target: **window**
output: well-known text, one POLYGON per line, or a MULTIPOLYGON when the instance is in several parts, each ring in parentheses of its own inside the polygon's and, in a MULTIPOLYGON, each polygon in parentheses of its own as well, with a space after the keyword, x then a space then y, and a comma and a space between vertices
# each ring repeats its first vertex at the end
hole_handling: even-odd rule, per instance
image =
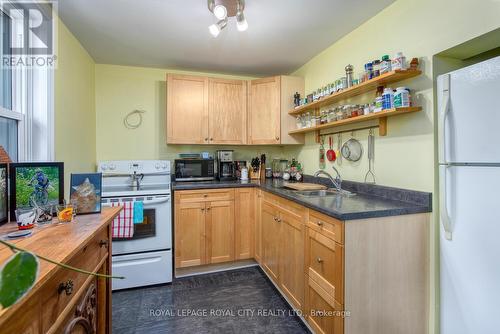
MULTIPOLYGON (((45 67, 17 67, 9 68, 4 66, 2 61, 0 76, 0 144, 7 152, 13 161, 50 161, 54 160, 53 125, 53 70, 45 67)), ((4 57, 4 45, 23 45, 24 36, 23 31, 24 20, 21 14, 12 17, 0 10, 1 24, 0 22, 1 36, 0 47, 4 57)))

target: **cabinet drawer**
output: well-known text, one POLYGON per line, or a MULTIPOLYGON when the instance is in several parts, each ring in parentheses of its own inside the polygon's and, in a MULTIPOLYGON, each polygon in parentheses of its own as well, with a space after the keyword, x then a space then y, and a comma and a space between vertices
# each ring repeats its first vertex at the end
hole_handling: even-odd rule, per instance
POLYGON ((189 190, 177 191, 175 197, 177 203, 191 203, 195 202, 216 201, 222 200, 220 201, 234 200, 234 189, 209 189, 205 190, 189 190))
POLYGON ((306 290, 306 320, 316 333, 321 334, 343 334, 344 321, 343 312, 343 306, 334 300, 313 280, 310 277, 308 283, 306 290))
MULTIPOLYGON (((50 280, 45 284, 41 293, 42 309, 42 332, 46 332, 54 323, 62 311, 72 302, 74 297, 83 286, 85 282, 89 277, 88 275, 74 271, 60 268, 50 280), (68 288, 68 291, 62 289, 63 285, 70 286, 72 281, 72 289, 68 288)), ((108 229, 106 228, 100 232, 83 248, 76 253, 67 263, 70 266, 89 271, 96 271, 105 258, 108 256, 107 245, 101 245, 99 242, 108 240, 108 229)))
POLYGON ((303 206, 283 198, 270 193, 264 192, 264 201, 272 204, 278 206, 281 210, 285 211, 289 214, 293 215, 297 219, 303 222, 305 218, 307 209, 303 206))
POLYGON ((344 244, 344 227, 342 222, 333 218, 317 212, 310 210, 309 216, 308 227, 324 235, 341 244, 344 244))
POLYGON ((327 237, 318 232, 309 228, 307 229, 306 250, 306 272, 313 281, 320 286, 323 290, 340 303, 343 304, 343 247, 327 237))

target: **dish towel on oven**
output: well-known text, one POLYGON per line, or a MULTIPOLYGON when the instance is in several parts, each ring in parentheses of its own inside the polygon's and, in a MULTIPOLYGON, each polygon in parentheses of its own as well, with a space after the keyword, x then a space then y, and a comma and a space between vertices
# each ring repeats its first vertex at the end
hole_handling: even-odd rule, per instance
POLYGON ((142 201, 135 201, 133 206, 134 208, 134 218, 133 220, 134 224, 139 224, 143 223, 144 219, 144 205, 142 201))
POLYGON ((123 202, 121 203, 111 203, 112 206, 123 206, 123 208, 119 215, 114 219, 112 226, 112 238, 132 238, 134 234, 134 206, 133 202, 123 202))

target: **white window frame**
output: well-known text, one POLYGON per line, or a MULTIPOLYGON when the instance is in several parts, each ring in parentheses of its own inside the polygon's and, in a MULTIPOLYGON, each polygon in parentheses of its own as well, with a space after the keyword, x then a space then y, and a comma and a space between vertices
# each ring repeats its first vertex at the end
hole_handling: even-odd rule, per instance
MULTIPOLYGON (((54 161, 55 157, 54 132, 54 70, 51 68, 44 69, 34 68, 30 69, 24 68, 12 68, 12 87, 11 91, 12 97, 12 110, 0 107, 0 116, 6 118, 16 120, 18 125, 18 153, 17 162, 36 160, 54 161), (35 142, 40 146, 45 147, 46 153, 41 159, 35 155, 33 147, 35 142), (38 119, 38 129, 42 129, 40 133, 34 132, 34 115, 42 113, 45 117, 45 120, 38 119), (42 98, 39 92, 45 93, 46 104, 41 106, 36 100, 42 98), (39 74, 45 80, 44 85, 46 87, 37 86, 40 82, 39 74)), ((14 27, 11 36, 16 36, 22 40, 23 34, 16 31, 18 27, 14 27)))

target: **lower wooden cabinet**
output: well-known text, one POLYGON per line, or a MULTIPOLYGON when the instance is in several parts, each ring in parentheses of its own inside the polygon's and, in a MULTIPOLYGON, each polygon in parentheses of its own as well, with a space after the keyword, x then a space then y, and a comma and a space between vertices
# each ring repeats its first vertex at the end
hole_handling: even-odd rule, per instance
POLYGON ((235 260, 250 259, 254 257, 255 243, 254 239, 255 233, 255 214, 256 210, 255 205, 255 188, 240 188, 235 190, 235 222, 234 226, 235 232, 235 260))
POLYGON ((175 193, 175 210, 174 217, 175 239, 175 268, 179 268, 232 261, 235 259, 235 214, 234 189, 219 191, 180 191, 175 193), (218 198, 222 200, 212 200, 218 198))
POLYGON ((282 241, 280 248, 280 273, 279 282, 283 291, 296 308, 302 310, 304 299, 304 238, 305 224, 291 215, 281 212, 280 215, 280 221, 281 227, 280 238, 282 241))
POLYGON ((205 232, 206 228, 205 219, 205 202, 190 202, 188 203, 176 203, 175 214, 175 267, 180 268, 198 265, 206 263, 206 241, 205 232))
POLYGON ((205 209, 206 218, 205 222, 206 236, 206 263, 209 264, 225 262, 234 260, 234 201, 215 201, 213 202, 207 202, 205 209))
POLYGON ((255 221, 254 238, 255 242, 254 247, 254 257, 256 261, 260 264, 262 263, 262 229, 261 218, 262 196, 262 192, 259 188, 255 192, 254 206, 255 208, 255 221))
POLYGON ((268 203, 264 202, 261 209, 262 239, 262 264, 263 268, 273 280, 277 283, 279 274, 279 264, 280 242, 280 233, 279 212, 279 208, 268 203))

